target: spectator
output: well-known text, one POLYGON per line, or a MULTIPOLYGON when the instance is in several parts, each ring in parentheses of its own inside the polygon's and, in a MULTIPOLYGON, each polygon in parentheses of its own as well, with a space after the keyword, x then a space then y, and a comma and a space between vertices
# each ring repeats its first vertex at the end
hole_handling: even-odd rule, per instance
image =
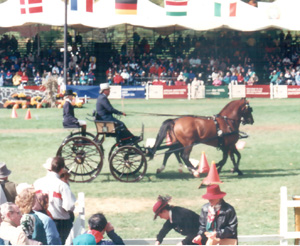
POLYGON ((61 157, 56 157, 52 158, 49 158, 43 166, 47 169, 47 175, 39 179, 34 182, 34 187, 37 193, 40 192, 48 194, 50 200, 48 209, 52 216, 55 223, 61 239, 62 244, 64 244, 66 240, 73 225, 74 217, 73 211, 74 211, 76 199, 71 190, 68 184, 60 180, 60 175, 63 171, 65 166, 64 159, 61 157))
POLYGON ((34 212, 42 222, 46 233, 47 243, 49 245, 61 245, 61 240, 55 224, 51 217, 50 219, 50 214, 48 210, 49 203, 49 199, 48 194, 38 193, 36 193, 32 209, 34 212))
POLYGON ((113 83, 117 85, 120 85, 124 83, 124 79, 123 78, 120 74, 116 72, 113 78, 113 83))
POLYGON ((229 85, 231 81, 231 77, 230 72, 227 72, 225 76, 224 76, 222 81, 226 84, 224 85, 229 85))
POLYGON ((26 235, 29 239, 32 239, 40 242, 44 245, 47 245, 47 241, 46 234, 43 223, 37 215, 32 211, 32 207, 34 203, 35 196, 34 189, 32 188, 28 188, 21 191, 21 192, 16 198, 16 204, 19 208, 23 215, 21 221, 21 225, 26 235), (30 218, 27 217, 31 217, 33 221, 34 221, 32 230, 26 230, 26 223, 30 218))
POLYGON ((34 76, 34 81, 35 85, 40 86, 42 83, 42 79, 39 72, 37 72, 35 78, 34 76))
POLYGON ((96 78, 92 70, 90 70, 87 75, 88 86, 89 85, 93 85, 96 80, 96 78))
POLYGON ((297 71, 296 74, 295 78, 295 82, 297 86, 300 86, 300 71, 297 71))
POLYGON ((80 77, 79 81, 81 85, 86 85, 87 83, 87 77, 83 71, 81 71, 80 76, 80 77))
POLYGON ((0 162, 0 176, 1 188, 2 188, 5 195, 5 199, 7 202, 11 202, 14 203, 17 195, 17 191, 16 189, 17 185, 15 183, 8 180, 8 177, 11 173, 11 171, 9 170, 4 162, 0 162))
POLYGON ((158 216, 161 218, 166 220, 166 221, 157 236, 155 245, 160 245, 165 237, 169 232, 169 231, 173 229, 182 235, 187 236, 180 242, 184 245, 189 245, 193 244, 192 242, 193 238, 197 235, 198 229, 200 225, 199 220, 200 219, 199 215, 192 211, 188 209, 177 206, 173 206, 169 205, 169 201, 171 200, 171 196, 159 196, 158 201, 154 204, 153 209, 154 214, 155 212, 154 221, 158 216))
POLYGON ((121 75, 123 79, 125 84, 129 83, 128 82, 129 76, 129 74, 126 69, 123 69, 123 72, 119 75, 121 75))
POLYGON ((201 211, 200 220, 200 225, 198 235, 194 238, 193 242, 198 244, 207 245, 223 244, 228 245, 237 245, 237 229, 238 223, 236 213, 234 208, 229 204, 224 201, 223 198, 227 193, 221 191, 219 185, 208 185, 206 194, 201 197, 207 199, 209 203, 204 204, 201 211))
POLYGON ((2 204, 0 208, 1 212, 2 221, 0 227, 0 238, 1 238, 8 243, 6 244, 17 245, 23 245, 36 244, 36 242, 30 241, 27 237, 25 233, 20 226, 20 222, 21 220, 22 214, 19 209, 18 206, 11 202, 7 202, 7 203, 2 204))
POLYGON ((109 222, 107 222, 107 220, 103 214, 102 213, 98 213, 91 216, 88 222, 88 226, 89 230, 84 234, 80 235, 73 240, 73 244, 76 245, 124 245, 124 243, 121 237, 116 233, 115 233, 113 225, 109 222), (111 240, 103 240, 103 239, 105 232, 106 232, 108 236, 111 240))
POLYGON ((276 71, 275 69, 270 75, 269 77, 270 81, 270 83, 275 84, 277 80, 278 76, 277 72, 276 71))

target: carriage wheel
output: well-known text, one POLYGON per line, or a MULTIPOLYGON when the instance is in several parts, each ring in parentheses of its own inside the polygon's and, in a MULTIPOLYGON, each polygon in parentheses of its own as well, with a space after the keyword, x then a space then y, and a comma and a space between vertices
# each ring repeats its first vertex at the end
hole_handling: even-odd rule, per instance
POLYGON ((118 143, 115 143, 111 148, 108 156, 108 160, 110 161, 112 154, 117 151, 119 147, 118 148, 118 143))
POLYGON ((112 155, 109 161, 110 163, 110 170, 113 176, 118 180, 122 182, 133 182, 140 181, 144 176, 146 172, 147 168, 147 162, 143 152, 135 147, 133 146, 123 146, 116 150, 112 155))
POLYGON ((71 137, 64 142, 60 147, 57 152, 57 156, 60 156, 64 158, 65 162, 66 169, 71 173, 70 181, 75 182, 81 183, 85 182, 89 182, 96 178, 100 172, 102 168, 103 164, 103 152, 99 146, 95 142, 88 138, 84 137, 71 137))
MULTIPOLYGON (((78 136, 82 136, 82 132, 81 131, 73 133, 66 137, 64 141, 65 141, 70 138, 73 137, 78 136)), ((90 140, 95 140, 96 136, 93 134, 89 132, 86 132, 86 136, 85 137, 92 139, 90 140)), ((98 141, 102 144, 104 140, 104 135, 102 135, 101 139, 98 139, 98 141)))

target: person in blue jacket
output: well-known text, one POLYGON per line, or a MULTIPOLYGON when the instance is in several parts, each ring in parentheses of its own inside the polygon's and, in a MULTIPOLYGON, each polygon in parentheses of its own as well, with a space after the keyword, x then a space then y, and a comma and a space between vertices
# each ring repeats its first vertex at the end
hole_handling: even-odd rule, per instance
POLYGON ((110 94, 110 87, 108 83, 102 83, 104 84, 100 84, 100 94, 97 99, 96 106, 96 120, 103 121, 112 121, 116 123, 117 125, 116 129, 117 137, 123 144, 133 144, 138 142, 141 141, 140 137, 134 136, 127 128, 123 122, 117 119, 113 116, 113 114, 126 116, 127 115, 123 112, 119 111, 112 106, 108 98, 110 94))
POLYGON ((83 135, 85 135, 86 131, 86 122, 82 120, 78 120, 75 116, 74 110, 74 106, 72 104, 72 100, 75 95, 72 90, 66 90, 65 95, 64 93, 65 101, 65 102, 63 106, 63 124, 64 128, 81 128, 83 135))

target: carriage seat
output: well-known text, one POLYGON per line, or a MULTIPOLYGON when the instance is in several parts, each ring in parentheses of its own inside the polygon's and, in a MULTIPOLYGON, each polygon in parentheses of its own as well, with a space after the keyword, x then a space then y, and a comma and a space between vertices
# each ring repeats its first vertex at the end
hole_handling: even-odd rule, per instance
POLYGON ((114 134, 116 133, 116 129, 115 122, 113 121, 102 121, 96 120, 95 123, 98 134, 114 134))

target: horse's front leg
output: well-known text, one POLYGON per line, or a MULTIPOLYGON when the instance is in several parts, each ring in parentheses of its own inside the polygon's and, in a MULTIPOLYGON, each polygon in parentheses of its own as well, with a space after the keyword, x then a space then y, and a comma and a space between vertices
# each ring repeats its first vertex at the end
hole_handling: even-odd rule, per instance
POLYGON ((200 177, 200 175, 198 171, 196 169, 191 163, 189 160, 191 149, 192 151, 192 147, 190 145, 189 147, 185 147, 183 152, 181 153, 181 157, 188 169, 195 177, 200 177))
POLYGON ((216 165, 218 172, 219 173, 220 173, 222 168, 226 162, 228 157, 228 150, 226 149, 222 149, 223 155, 223 159, 217 164, 216 165))
POLYGON ((232 173, 237 172, 239 176, 240 175, 243 175, 242 171, 239 170, 239 163, 241 158, 241 154, 239 152, 236 148, 235 145, 234 147, 230 152, 230 156, 232 163, 233 161, 234 169, 231 170, 232 173), (235 153, 237 157, 237 161, 235 161, 235 159, 234 155, 235 153))
POLYGON ((180 157, 180 151, 175 151, 174 153, 179 164, 179 166, 178 170, 181 174, 183 172, 182 168, 183 166, 182 161, 180 157))

